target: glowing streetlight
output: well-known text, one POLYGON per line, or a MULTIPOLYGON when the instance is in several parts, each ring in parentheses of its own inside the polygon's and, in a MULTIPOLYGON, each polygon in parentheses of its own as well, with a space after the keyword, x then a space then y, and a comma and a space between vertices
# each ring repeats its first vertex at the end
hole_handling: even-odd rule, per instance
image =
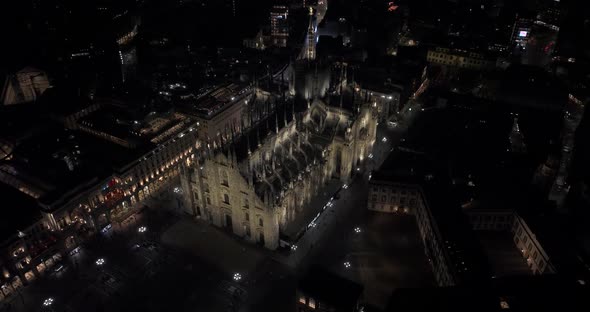
POLYGON ((44 304, 42 305, 47 307, 52 305, 54 301, 54 299, 50 297, 50 298, 45 299, 43 303, 44 304))
POLYGON ((355 233, 361 233, 362 231, 360 227, 357 227, 354 229, 355 233))
POLYGON ((105 261, 104 258, 100 258, 96 260, 95 263, 97 266, 101 266, 104 265, 105 261))
POLYGON ((147 231, 147 227, 145 226, 141 226, 138 228, 138 232, 141 233, 143 233, 147 231))
POLYGON ((298 247, 297 245, 292 245, 291 248, 292 251, 296 251, 298 247))
POLYGON ((242 278, 241 274, 239 273, 235 273, 233 276, 234 281, 240 281, 242 278))
POLYGON ((385 142, 383 143, 387 142, 388 138, 387 140, 387 137, 383 137, 382 142, 385 142))
POLYGON ((347 269, 351 267, 351 263, 347 261, 348 262, 344 262, 345 269, 346 267, 347 269))

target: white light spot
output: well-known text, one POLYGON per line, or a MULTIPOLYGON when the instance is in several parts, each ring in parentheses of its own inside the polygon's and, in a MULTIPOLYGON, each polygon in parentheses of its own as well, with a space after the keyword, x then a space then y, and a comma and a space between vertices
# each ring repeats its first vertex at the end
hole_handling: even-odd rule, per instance
POLYGON ((48 306, 52 305, 52 304, 54 300, 53 298, 48 298, 44 300, 43 304, 44 306, 48 306))

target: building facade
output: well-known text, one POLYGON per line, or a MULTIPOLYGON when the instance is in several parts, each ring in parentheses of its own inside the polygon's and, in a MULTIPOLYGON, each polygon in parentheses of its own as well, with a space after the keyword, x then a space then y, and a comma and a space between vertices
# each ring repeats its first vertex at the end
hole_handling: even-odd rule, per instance
POLYGON ((514 242, 516 246, 526 260, 527 264, 533 273, 534 274, 555 273, 555 269, 550 260, 549 256, 537 238, 535 234, 527 224, 525 220, 522 217, 515 213, 513 217, 513 222, 510 231, 513 235, 514 242))
POLYGON ((439 286, 449 286, 478 283, 485 269, 477 254, 473 252, 473 245, 470 238, 469 227, 465 228, 458 208, 453 205, 439 188, 440 186, 430 180, 434 178, 428 174, 422 177, 417 175, 407 179, 385 177, 378 173, 376 178, 371 179, 369 188, 368 209, 386 213, 415 215, 418 229, 424 245, 425 254, 430 262, 435 278, 439 286))
POLYGON ((44 72, 35 68, 27 67, 19 71, 6 77, 0 95, 0 102, 4 105, 11 105, 25 103, 34 101, 39 97, 50 87, 50 83, 47 74, 44 72))
POLYGON ((287 113, 290 107, 277 108, 274 114, 248 130, 240 139, 217 151, 211 149, 204 159, 194 162, 183 171, 182 184, 185 189, 185 200, 188 213, 206 220, 219 227, 225 228, 248 241, 258 243, 270 249, 276 249, 279 245, 279 233, 290 225, 328 181, 337 179, 345 183, 349 181, 353 173, 360 169, 371 152, 376 137, 377 114, 370 105, 365 105, 357 114, 338 108, 332 107, 319 100, 314 100, 303 113, 287 113))
POLYGON ((289 11, 287 6, 280 5, 276 5, 271 8, 270 14, 271 36, 272 45, 279 47, 286 47, 289 34, 289 28, 288 19, 289 11))
POLYGON ((456 49, 438 47, 434 49, 430 49, 427 53, 427 61, 430 63, 466 69, 472 69, 476 70, 491 69, 495 67, 497 59, 488 57, 481 53, 456 49))
MULTIPOLYGON (((143 206, 144 201, 149 197, 162 191, 171 189, 179 180, 181 164, 185 165, 195 158, 200 145, 197 135, 197 122, 184 124, 180 128, 171 127, 150 138, 154 147, 131 161, 115 168, 104 178, 91 178, 72 189, 49 196, 40 191, 38 198, 31 197, 32 203, 26 203, 27 207, 36 211, 37 218, 32 220, 29 226, 21 228, 0 244, 0 266, 2 294, 0 298, 16 295, 18 288, 43 276, 63 258, 77 253, 83 241, 97 233, 107 233, 113 228, 120 226, 143 206)), ((14 180, 19 183, 25 183, 19 180, 14 180)), ((11 187, 17 187, 12 182, 11 187)), ((22 185, 19 189, 28 185, 22 185)))

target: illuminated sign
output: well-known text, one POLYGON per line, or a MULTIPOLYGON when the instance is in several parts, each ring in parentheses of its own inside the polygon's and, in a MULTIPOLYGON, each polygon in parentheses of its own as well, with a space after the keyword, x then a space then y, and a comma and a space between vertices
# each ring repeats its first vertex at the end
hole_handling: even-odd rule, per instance
POLYGON ((519 37, 527 37, 528 33, 528 31, 520 31, 519 33, 519 37))
POLYGON ((395 4, 393 1, 388 3, 388 11, 391 12, 395 11, 397 10, 399 6, 395 5, 395 4))

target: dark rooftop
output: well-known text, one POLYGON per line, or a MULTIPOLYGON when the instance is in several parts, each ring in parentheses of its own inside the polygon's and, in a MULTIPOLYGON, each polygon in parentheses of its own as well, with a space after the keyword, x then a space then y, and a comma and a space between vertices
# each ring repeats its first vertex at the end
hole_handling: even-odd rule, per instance
POLYGON ((147 151, 141 148, 130 150, 107 141, 79 131, 64 129, 60 124, 52 124, 44 129, 44 131, 21 141, 14 149, 13 158, 3 164, 4 171, 15 173, 18 179, 42 191, 38 200, 44 204, 49 204, 65 195, 82 188, 89 183, 105 178, 113 172, 113 168, 125 165, 147 151))
POLYGON ((324 269, 316 267, 312 267, 302 280, 299 281, 298 288, 301 291, 311 296, 318 301, 328 303, 335 308, 335 311, 351 311, 356 305, 363 291, 363 287, 356 283, 338 276, 324 269))
POLYGON ((590 302, 587 298, 587 287, 566 282, 554 275, 543 275, 541 276, 530 276, 495 279, 493 284, 489 287, 479 287, 471 288, 457 287, 435 288, 401 289, 395 291, 390 298, 386 312, 403 312, 418 311, 430 312, 445 311, 574 311, 587 311, 590 307, 590 302))
POLYGON ((35 199, 7 185, 0 183, 0 194, 2 194, 4 204, 1 206, 3 207, 2 216, 0 219, 0 242, 3 242, 18 233, 18 231, 23 231, 30 226, 37 220, 41 218, 39 206, 35 199))
POLYGON ((192 113, 207 118, 211 118, 231 106, 231 104, 242 99, 250 94, 252 90, 252 88, 248 86, 235 84, 232 83, 221 86, 199 96, 195 99, 185 100, 182 106, 186 109, 188 113, 192 113))

